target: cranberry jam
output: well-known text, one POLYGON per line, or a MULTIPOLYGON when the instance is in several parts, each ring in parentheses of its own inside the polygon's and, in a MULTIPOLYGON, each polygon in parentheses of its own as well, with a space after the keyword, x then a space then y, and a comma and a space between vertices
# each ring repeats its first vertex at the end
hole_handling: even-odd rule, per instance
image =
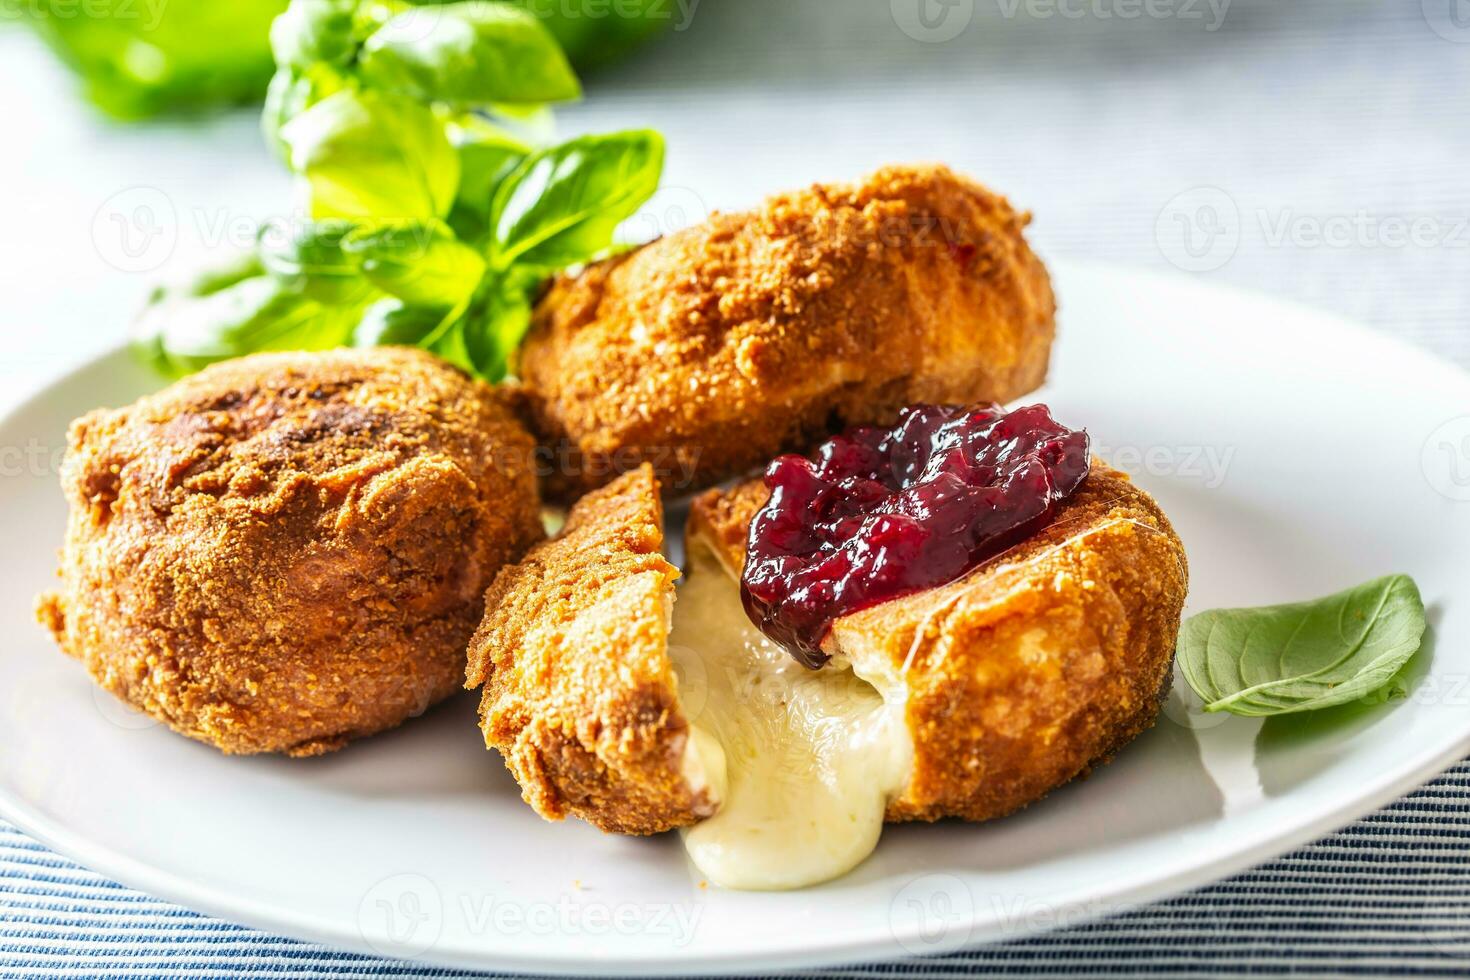
POLYGON ((1005 412, 998 408, 918 405, 903 410, 894 428, 855 427, 821 445, 811 460, 797 455, 781 455, 768 466, 764 481, 773 494, 751 524, 741 589, 745 611, 762 632, 808 667, 819 668, 829 659, 819 648, 834 619, 889 599, 948 583, 1041 528, 1088 474, 1090 460, 1088 435, 1057 424, 1043 404, 1005 412))

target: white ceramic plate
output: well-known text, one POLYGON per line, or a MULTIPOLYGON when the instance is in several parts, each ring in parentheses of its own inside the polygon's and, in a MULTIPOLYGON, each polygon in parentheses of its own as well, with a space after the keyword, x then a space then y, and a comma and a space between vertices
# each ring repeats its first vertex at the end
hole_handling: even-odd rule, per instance
POLYGON ((1096 448, 1157 496, 1182 534, 1191 558, 1190 610, 1314 597, 1395 570, 1417 577, 1433 626, 1409 700, 1288 721, 1198 715, 1175 692, 1163 721, 1100 773, 1003 822, 889 828, 875 856, 843 880, 793 894, 732 893, 701 885, 672 836, 644 841, 609 837, 578 823, 544 824, 524 806, 500 761, 484 751, 467 695, 398 730, 317 760, 230 759, 170 733, 93 690, 78 665, 59 655, 31 618, 32 596, 50 583, 65 512, 53 470, 68 419, 97 405, 123 404, 156 384, 117 352, 60 379, 0 422, 0 527, 6 547, 0 590, 0 811, 61 852, 124 883, 231 920, 343 947, 485 969, 599 974, 759 971, 874 959, 1011 938, 1118 910, 1224 876, 1331 830, 1411 789, 1470 749, 1470 561, 1470 376, 1420 353, 1324 315, 1243 294, 1105 268, 1064 265, 1058 271, 1063 327, 1047 399, 1061 420, 1090 429, 1096 448))

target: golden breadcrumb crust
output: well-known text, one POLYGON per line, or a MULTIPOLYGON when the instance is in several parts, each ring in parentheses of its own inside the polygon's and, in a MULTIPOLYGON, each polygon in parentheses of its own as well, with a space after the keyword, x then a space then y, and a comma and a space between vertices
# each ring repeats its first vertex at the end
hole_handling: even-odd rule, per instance
MULTIPOLYGON (((907 724, 915 746, 913 779, 888 808, 889 821, 932 820, 950 816, 979 821, 1011 813, 1106 760, 1153 723, 1171 681, 1174 650, 1187 584, 1187 566, 1182 544, 1157 504, 1123 474, 1094 461, 1092 472, 1047 528, 953 583, 881 604, 837 619, 823 649, 848 657, 860 674, 895 677, 907 687, 907 724)), ((710 545, 735 575, 743 565, 746 529, 768 494, 758 480, 729 491, 711 491, 694 502, 689 535, 710 545)))
POLYGON ((71 508, 58 593, 41 598, 39 614, 65 652, 81 659, 98 684, 181 733, 232 753, 319 754, 417 715, 455 690, 462 676, 464 646, 483 610, 482 596, 495 572, 541 536, 531 440, 490 388, 419 350, 388 349, 257 355, 216 365, 124 409, 95 411, 73 423, 61 481, 71 508))
POLYGON ((1037 387, 1045 377, 1054 328, 1055 302, 1046 270, 1022 237, 1030 216, 1015 211, 1005 199, 941 166, 887 167, 856 184, 822 185, 772 198, 756 211, 726 214, 555 282, 538 307, 518 363, 526 409, 539 434, 556 448, 557 466, 547 492, 566 498, 647 461, 655 466, 667 492, 689 491, 747 471, 783 451, 798 449, 847 424, 886 420, 912 402, 1006 402, 1037 387))
POLYGON ((532 549, 520 563, 503 569, 487 593, 485 619, 470 644, 466 687, 483 686, 481 722, 487 746, 497 748, 522 787, 524 797, 544 818, 560 819, 570 812, 609 832, 651 834, 692 823, 715 812, 715 802, 708 787, 692 786, 681 770, 690 729, 677 699, 675 675, 666 651, 673 583, 679 571, 665 560, 659 487, 650 467, 645 466, 588 495, 573 508, 559 536, 532 549))

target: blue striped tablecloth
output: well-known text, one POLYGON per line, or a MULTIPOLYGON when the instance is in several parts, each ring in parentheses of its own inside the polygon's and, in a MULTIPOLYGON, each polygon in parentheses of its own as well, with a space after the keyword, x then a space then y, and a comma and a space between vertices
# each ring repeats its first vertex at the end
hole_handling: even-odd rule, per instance
MULTIPOLYGON (((1470 764, 1465 762, 1414 794, 1332 836, 1252 871, 1196 892, 1123 915, 1025 940, 946 957, 821 972, 832 977, 908 977, 1077 975, 1292 976, 1470 976, 1470 764)), ((473 975, 385 961, 287 940, 190 912, 108 881, 57 856, 10 826, 0 822, 0 977, 124 975, 167 978, 420 976, 456 977, 473 975)))
MULTIPOLYGON (((656 125, 670 138, 668 215, 744 204, 776 188, 856 174, 888 160, 942 159, 1003 189, 1038 214, 1033 237, 1048 254, 1104 258, 1259 289, 1343 313, 1470 367, 1470 16, 1466 0, 790 0, 704 0, 687 26, 645 57, 591 86, 587 101, 560 114, 566 130, 656 125), (1234 247, 1206 268, 1188 260, 1158 229, 1206 192, 1234 247), (1404 244, 1389 233, 1417 223, 1431 234, 1404 244), (945 17, 913 20, 917 3, 945 17)), ((1186 896, 1094 923, 948 958, 830 971, 829 976, 1089 975, 1470 975, 1470 766, 1462 765, 1397 804, 1269 865, 1186 896)), ((123 130, 99 127, 67 97, 68 81, 32 43, 0 28, 0 85, 6 92, 7 153, 0 155, 0 187, 27 191, 6 202, 13 227, 0 235, 6 323, 26 325, 0 340, 0 385, 26 387, 116 337, 161 270, 124 275, 96 259, 89 229, 99 208, 121 188, 142 184, 165 188, 183 214, 278 207, 284 184, 248 117, 211 123, 203 135, 182 127, 123 130)), ((100 879, 0 822, 0 976, 314 977, 458 975, 322 949, 198 915, 100 879)), ((199 249, 198 228, 183 228, 176 258, 199 249)))

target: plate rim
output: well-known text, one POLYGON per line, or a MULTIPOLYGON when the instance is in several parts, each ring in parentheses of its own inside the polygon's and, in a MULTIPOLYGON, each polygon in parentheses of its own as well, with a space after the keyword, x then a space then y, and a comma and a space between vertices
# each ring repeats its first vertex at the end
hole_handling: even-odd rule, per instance
MULTIPOLYGON (((1078 888, 1081 895, 1056 895, 1056 905, 1086 901, 1098 910, 1067 918, 1066 927, 1109 915, 1108 908, 1154 902, 1208 884, 1263 863, 1335 831, 1409 793, 1470 754, 1470 718, 1458 734, 1422 750, 1400 767, 1364 780, 1362 791, 1323 808, 1285 831, 1262 825, 1260 812, 1239 815, 1248 842, 1184 868, 1120 879, 1114 886, 1078 888)), ((223 889, 197 885, 179 874, 156 867, 110 847, 96 845, 12 794, 6 782, 0 782, 0 816, 56 853, 123 886, 203 914, 281 936, 386 960, 366 933, 237 896, 223 889)), ((532 975, 718 975, 868 963, 897 958, 915 958, 902 944, 917 936, 891 928, 886 934, 860 942, 843 939, 824 943, 820 940, 748 952, 666 956, 562 957, 548 941, 545 954, 534 955, 439 944, 408 962, 456 968, 505 970, 532 975)), ((1144 282, 1154 289, 1200 291, 1290 313, 1294 319, 1350 335, 1354 344, 1391 351, 1460 384, 1470 385, 1470 371, 1413 344, 1332 312, 1256 290, 1147 269, 1091 260, 1057 259, 1050 262, 1054 280, 1103 276, 1144 282)), ((12 424, 16 417, 39 407, 60 382, 128 352, 125 340, 84 359, 71 359, 49 377, 8 403, 0 414, 0 428, 12 424)), ((999 929, 976 915, 967 934, 938 941, 926 955, 942 955, 993 943, 1020 940, 1063 927, 1063 922, 1029 921, 999 929)))

